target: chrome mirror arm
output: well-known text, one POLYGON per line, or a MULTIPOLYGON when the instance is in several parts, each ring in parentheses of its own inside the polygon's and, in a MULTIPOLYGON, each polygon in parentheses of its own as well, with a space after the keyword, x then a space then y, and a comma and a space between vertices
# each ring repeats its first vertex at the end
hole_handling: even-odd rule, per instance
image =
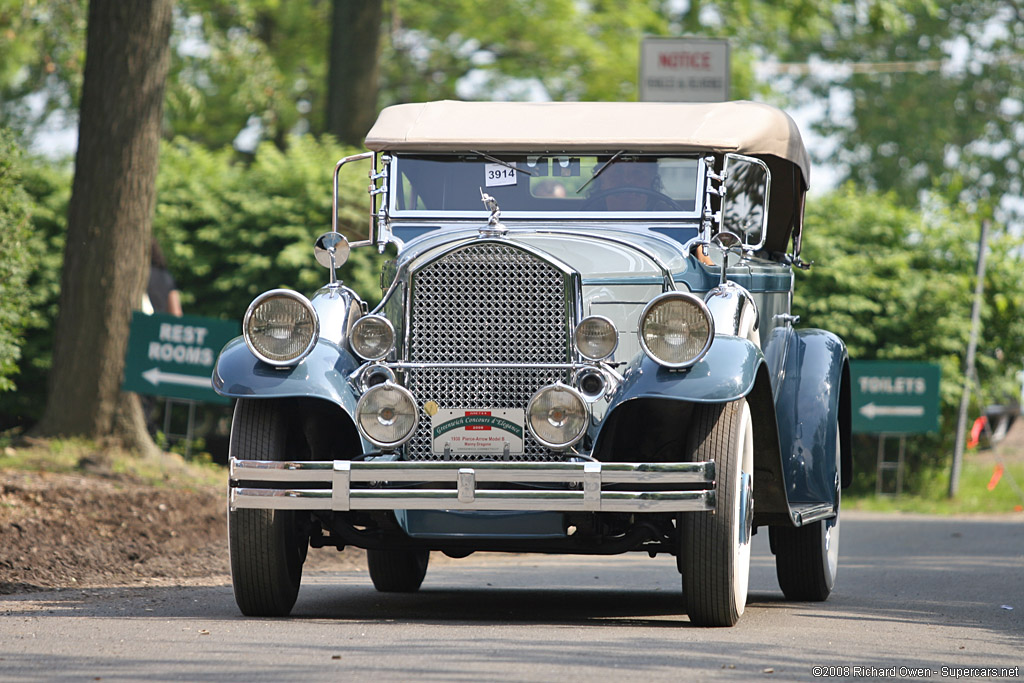
POLYGON ((373 165, 368 175, 370 182, 367 190, 371 200, 371 208, 369 216, 368 239, 350 243, 349 247, 357 247, 371 245, 377 245, 381 250, 390 239, 384 237, 383 231, 376 230, 377 225, 385 220, 385 210, 382 202, 379 212, 376 205, 378 201, 377 196, 387 193, 388 172, 387 165, 390 159, 386 154, 380 158, 385 167, 378 171, 376 153, 371 151, 345 157, 338 161, 333 171, 333 179, 331 232, 338 233, 338 212, 339 176, 341 168, 348 163, 359 160, 372 159, 373 165))

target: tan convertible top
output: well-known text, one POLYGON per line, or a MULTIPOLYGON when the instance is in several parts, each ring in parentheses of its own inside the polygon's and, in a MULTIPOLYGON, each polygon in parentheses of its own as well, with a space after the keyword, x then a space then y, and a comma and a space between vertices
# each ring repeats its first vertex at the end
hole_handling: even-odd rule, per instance
POLYGON ((785 112, 766 104, 744 101, 707 104, 635 102, 480 102, 440 101, 390 106, 382 111, 366 138, 366 148, 375 151, 460 152, 464 151, 507 152, 589 151, 597 153, 624 150, 643 152, 707 152, 770 155, 792 162, 800 168, 805 186, 809 181, 809 159, 796 124, 785 112))

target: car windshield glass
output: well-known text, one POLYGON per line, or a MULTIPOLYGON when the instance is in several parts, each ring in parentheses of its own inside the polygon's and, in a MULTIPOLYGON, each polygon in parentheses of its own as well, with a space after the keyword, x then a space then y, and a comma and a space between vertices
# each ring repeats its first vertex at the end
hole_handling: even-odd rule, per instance
POLYGON ((702 180, 702 166, 696 157, 643 155, 621 153, 604 155, 517 155, 482 153, 431 156, 403 155, 396 157, 392 174, 391 211, 397 215, 441 215, 470 216, 487 215, 481 200, 481 190, 496 198, 503 216, 516 215, 580 214, 592 217, 691 217, 696 215, 698 188, 702 180))

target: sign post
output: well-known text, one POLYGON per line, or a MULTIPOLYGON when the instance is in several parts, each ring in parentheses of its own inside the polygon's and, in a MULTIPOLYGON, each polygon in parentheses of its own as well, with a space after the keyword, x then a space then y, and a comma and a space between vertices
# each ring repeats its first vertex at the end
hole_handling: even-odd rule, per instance
POLYGON ((178 317, 166 314, 148 315, 134 311, 125 361, 125 377, 122 387, 123 391, 210 403, 228 404, 230 400, 214 393, 211 381, 212 370, 218 354, 225 344, 240 333, 239 322, 194 316, 178 317))
POLYGON ((729 100, 730 70, 729 44, 727 40, 690 38, 665 38, 647 37, 642 40, 639 81, 639 101, 681 102, 723 102, 729 100))

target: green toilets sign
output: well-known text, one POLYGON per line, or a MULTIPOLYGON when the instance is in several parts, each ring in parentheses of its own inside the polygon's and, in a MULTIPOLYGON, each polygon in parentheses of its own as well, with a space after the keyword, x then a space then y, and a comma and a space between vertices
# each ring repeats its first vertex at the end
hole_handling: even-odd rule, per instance
POLYGON ((194 316, 177 317, 165 314, 148 315, 134 311, 125 361, 125 379, 121 389, 125 391, 212 403, 230 403, 229 399, 220 396, 213 391, 211 380, 212 370, 218 354, 225 344, 240 333, 239 322, 194 316))
POLYGON ((851 361, 852 428, 855 433, 904 434, 935 432, 939 427, 939 403, 940 365, 922 362, 884 361, 851 361))

